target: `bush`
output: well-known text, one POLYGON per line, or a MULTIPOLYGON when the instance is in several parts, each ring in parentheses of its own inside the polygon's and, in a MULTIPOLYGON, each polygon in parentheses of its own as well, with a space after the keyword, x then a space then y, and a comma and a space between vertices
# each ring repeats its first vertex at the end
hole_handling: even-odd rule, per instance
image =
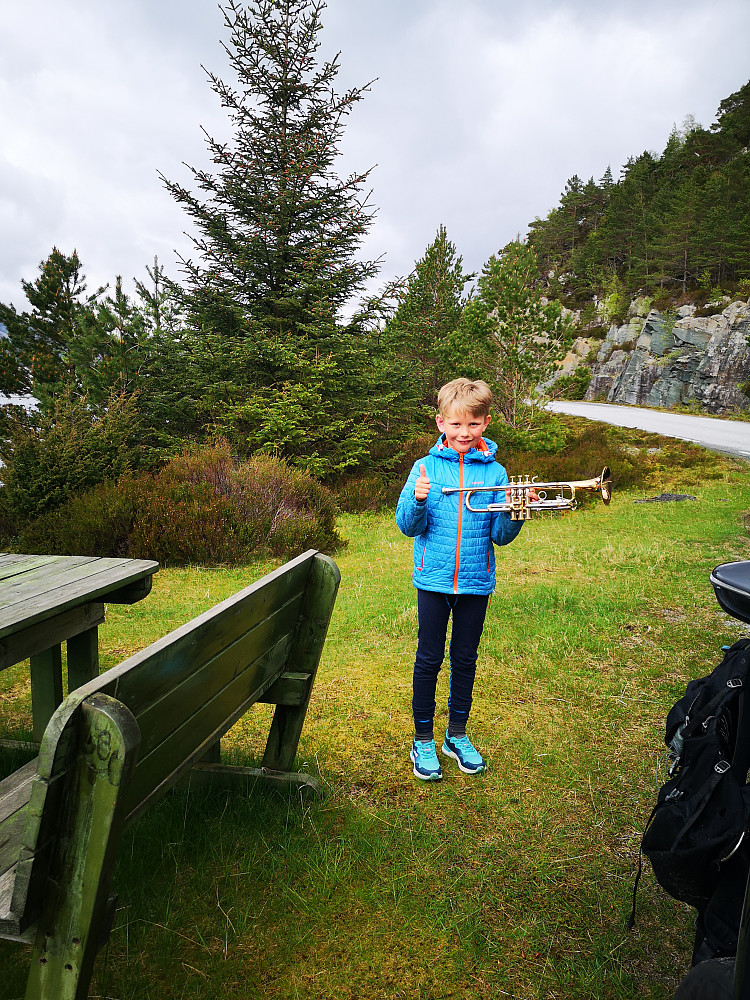
MULTIPOLYGON (((614 488, 627 488, 639 482, 638 472, 632 456, 620 448, 610 428, 597 423, 577 427, 574 421, 562 420, 568 427, 568 441, 557 453, 542 454, 531 451, 519 451, 505 456, 504 462, 510 475, 527 475, 536 476, 540 482, 555 482, 590 479, 598 476, 606 465, 612 470, 614 488)), ((584 500, 586 495, 582 493, 580 500, 584 500)))
POLYGON ((421 434, 407 442, 395 457, 391 454, 384 471, 366 473, 342 478, 333 487, 339 508, 349 513, 394 509, 405 481, 414 463, 427 454, 438 438, 439 434, 436 427, 434 432, 421 434))
POLYGON ((104 484, 68 502, 65 506, 37 519, 23 529, 19 542, 23 551, 63 554, 104 555, 157 559, 163 564, 241 564, 256 554, 295 555, 308 547, 331 552, 343 543, 335 531, 336 507, 332 493, 304 472, 290 468, 281 460, 265 455, 243 462, 234 462, 226 442, 202 450, 183 453, 154 475, 124 476, 116 483, 104 484))
POLYGON ((569 374, 561 377, 556 380, 553 387, 555 396, 563 399, 574 400, 583 400, 591 380, 591 370, 586 364, 580 364, 569 374))
POLYGON ((514 428, 499 421, 490 425, 490 437, 498 444, 498 461, 505 465, 508 456, 522 453, 535 456, 554 453, 564 448, 568 433, 565 422, 555 415, 537 408, 533 415, 533 421, 524 427, 514 428))
POLYGON ((7 531, 15 532, 27 521, 59 507, 75 495, 105 481, 117 479, 136 462, 136 439, 138 426, 135 397, 113 396, 106 408, 98 412, 91 408, 86 397, 76 397, 69 391, 57 398, 49 414, 20 411, 4 425, 7 438, 3 452, 3 513, 7 531))

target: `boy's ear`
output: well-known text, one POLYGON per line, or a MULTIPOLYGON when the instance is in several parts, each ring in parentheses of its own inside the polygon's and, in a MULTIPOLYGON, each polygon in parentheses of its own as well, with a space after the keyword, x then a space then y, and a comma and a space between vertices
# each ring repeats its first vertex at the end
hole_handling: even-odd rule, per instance
POLYGON ((437 413, 435 417, 437 426, 440 432, 444 432, 444 419, 440 413, 437 413))

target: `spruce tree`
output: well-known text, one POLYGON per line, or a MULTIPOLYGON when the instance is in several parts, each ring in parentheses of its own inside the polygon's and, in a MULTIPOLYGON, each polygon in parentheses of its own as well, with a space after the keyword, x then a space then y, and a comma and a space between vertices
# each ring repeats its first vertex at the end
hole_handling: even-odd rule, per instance
POLYGON ((207 70, 209 82, 228 114, 234 135, 225 143, 206 135, 207 145, 218 172, 190 168, 199 193, 162 177, 167 189, 193 219, 199 235, 193 238, 197 259, 182 260, 189 293, 187 304, 199 328, 246 335, 249 322, 259 321, 269 334, 312 333, 336 318, 340 310, 378 270, 378 262, 357 260, 357 253, 373 217, 364 188, 369 171, 340 178, 333 169, 347 116, 370 86, 356 87, 339 94, 333 89, 339 66, 338 57, 320 63, 317 57, 323 0, 230 0, 222 10, 230 39, 225 49, 237 82, 229 83, 207 70))
POLYGON ((441 225, 434 239, 407 280, 398 308, 386 327, 384 337, 390 382, 399 382, 402 404, 410 414, 415 431, 424 430, 424 416, 428 415, 431 425, 434 415, 438 389, 451 375, 446 365, 444 355, 446 340, 458 328, 466 301, 465 286, 473 276, 464 274, 461 257, 447 235, 445 227, 441 225))
POLYGON ((22 280, 21 284, 31 309, 20 313, 11 305, 0 304, 0 321, 8 330, 8 340, 3 339, 0 366, 0 391, 7 393, 31 393, 38 398, 43 409, 56 394, 69 385, 81 390, 81 373, 76 369, 75 346, 81 335, 82 324, 92 316, 95 303, 105 290, 101 288, 91 295, 86 295, 86 282, 76 250, 69 256, 54 247, 48 258, 40 263, 38 277, 33 282, 22 280))

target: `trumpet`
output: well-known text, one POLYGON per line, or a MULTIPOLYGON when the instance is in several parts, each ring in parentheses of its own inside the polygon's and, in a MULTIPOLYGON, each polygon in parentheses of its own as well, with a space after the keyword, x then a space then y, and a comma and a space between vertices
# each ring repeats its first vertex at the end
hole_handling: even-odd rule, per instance
POLYGON ((553 482, 540 482, 528 476, 510 477, 509 483, 503 486, 476 486, 465 488, 443 487, 442 494, 463 494, 467 510, 477 513, 492 512, 505 512, 510 514, 512 520, 528 520, 534 512, 553 511, 568 511, 577 509, 576 490, 598 492, 605 505, 609 504, 612 494, 611 470, 605 466, 600 476, 588 480, 553 482), (484 506, 474 507, 471 502, 472 494, 481 492, 505 492, 505 502, 489 502, 484 506))

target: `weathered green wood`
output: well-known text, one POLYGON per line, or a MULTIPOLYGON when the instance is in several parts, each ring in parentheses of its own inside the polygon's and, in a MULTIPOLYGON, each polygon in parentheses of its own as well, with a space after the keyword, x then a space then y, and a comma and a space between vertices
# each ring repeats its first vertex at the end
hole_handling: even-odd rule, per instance
POLYGON ((194 766, 198 766, 203 764, 210 765, 221 765, 221 740, 217 740, 209 746, 200 761, 194 766))
POLYGON ((122 828, 117 808, 118 800, 127 783, 138 747, 139 733, 134 719, 124 706, 105 695, 95 693, 80 706, 81 748, 68 784, 68 793, 61 817, 64 826, 53 863, 56 877, 51 891, 46 894, 38 922, 25 1000, 84 1000, 100 941, 99 926, 105 916, 110 885, 122 828))
POLYGON ((37 762, 35 758, 0 782, 0 873, 4 873, 17 863, 21 847, 31 784, 36 774, 37 762))
POLYGON ((156 573, 159 563, 147 560, 59 557, 72 562, 50 569, 43 567, 4 582, 0 588, 0 637, 17 630, 20 622, 25 627, 90 600, 106 600, 108 594, 156 573))
MULTIPOLYGON (((146 707, 140 699, 137 705, 128 704, 138 719, 143 735, 141 757, 163 741, 181 720, 193 718, 195 725, 203 714, 214 715, 223 711, 222 706, 212 704, 216 696, 229 689, 230 698, 245 688, 251 693, 269 686, 282 670, 295 627, 296 617, 291 618, 282 610, 234 642, 227 648, 214 654, 212 643, 211 655, 205 657, 200 635, 195 638, 195 657, 189 673, 183 672, 184 681, 175 676, 172 688, 159 694, 146 707), (272 661, 267 658, 267 653, 281 644, 279 653, 272 661)), ((116 694, 122 701, 122 684, 116 694)), ((205 726, 195 730, 202 736, 205 726)), ((142 666, 147 670, 148 663, 142 666)))
POLYGON ((97 625, 104 621, 104 605, 100 602, 90 602, 53 617, 45 621, 6 636, 0 640, 0 670, 10 666, 97 625))
POLYGON ((284 672, 258 700, 260 703, 279 704, 290 706, 301 706, 309 695, 312 683, 312 675, 308 673, 300 673, 284 672))
MULTIPOLYGON (((82 688, 83 696, 100 689, 127 704, 136 716, 169 692, 176 682, 188 677, 197 664, 193 656, 195 639, 199 635, 205 658, 216 655, 265 619, 299 598, 304 588, 313 556, 307 553, 230 598, 104 673, 82 688)), ((294 608, 289 606, 288 614, 294 615, 294 608)))
POLYGON ((3 582, 1 612, 16 604, 33 599, 41 589, 42 593, 56 590, 78 580, 84 579, 103 570, 95 557, 65 557, 60 556, 47 559, 45 563, 17 574, 3 582))
MULTIPOLYGON (((6 822, 16 844, 22 816, 23 831, 15 865, 10 845, 7 850, 8 870, 0 875, 0 936, 26 941, 37 925, 26 1000, 83 1000, 97 949, 107 927, 107 895, 121 830, 192 768, 190 780, 233 785, 254 780, 302 792, 320 793, 320 783, 306 775, 290 771, 339 580, 335 563, 310 551, 106 673, 75 688, 47 725, 26 806, 20 778, 14 791, 0 782, 0 839, 6 822), (219 740, 251 705, 265 698, 277 706, 261 769, 224 767, 218 761, 219 740), (271 757, 284 766, 270 766, 271 757)), ((84 632, 79 640, 86 660, 96 643, 84 632)))
MULTIPOLYGON (((240 676, 212 699, 201 714, 180 722, 163 742, 149 753, 140 754, 135 773, 127 790, 125 801, 129 823, 143 812, 151 803, 159 798, 205 755, 206 750, 216 739, 221 738, 258 698, 259 689, 251 687, 255 677, 246 673, 240 676)), ((269 652, 262 659, 272 677, 277 675, 282 666, 288 651, 288 642, 284 639, 276 649, 269 652)))
POLYGON ((232 597, 101 675, 99 683, 107 686, 108 692, 127 704, 137 716, 143 708, 154 703, 161 693, 167 693, 174 685, 176 676, 185 676, 188 672, 186 664, 196 664, 193 657, 195 640, 199 634, 204 660, 216 655, 283 608, 292 621, 296 621, 297 609, 295 605, 304 590, 311 563, 309 557, 305 562, 292 564, 289 573, 278 577, 278 571, 232 597))
MULTIPOLYGON (((69 637, 66 644, 67 658, 68 686, 69 691, 75 690, 99 675, 99 666, 98 628, 94 627, 69 637)), ((103 604, 102 607, 102 621, 103 619, 103 604)))
POLYGON ((319 781, 308 774, 300 772, 278 772, 267 769, 214 764, 202 761, 196 764, 189 773, 189 785, 208 786, 215 788, 244 788, 259 783, 282 790, 293 790, 305 795, 311 795, 317 798, 323 797, 323 790, 319 781))
POLYGON ((317 671, 340 580, 340 573, 334 562, 327 557, 319 554, 313 564, 302 610, 295 644, 289 655, 289 666, 293 671, 310 674, 310 687, 304 700, 297 706, 278 704, 275 710, 262 763, 264 767, 278 771, 291 771, 306 713, 313 681, 317 671))
POLYGON ((43 567, 53 566, 65 559, 73 560, 82 559, 89 561, 92 557, 64 557, 40 554, 35 556, 23 554, 13 554, 5 553, 0 556, 0 581, 6 580, 24 573, 28 573, 43 567))
POLYGON ((126 604, 130 605, 136 603, 146 597, 151 592, 152 586, 152 577, 148 576, 134 582, 124 587, 118 589, 108 594, 107 599, 108 603, 126 604))
POLYGON ((41 741, 47 724, 55 710, 62 701, 62 664, 61 647, 59 643, 30 657, 33 729, 33 737, 35 741, 41 741))
POLYGON ((66 793, 66 779, 77 749, 77 728, 79 700, 74 693, 52 718, 44 734, 37 761, 37 775, 31 783, 22 842, 13 889, 12 904, 8 913, 0 916, 0 933, 5 936, 22 933, 35 921, 47 891, 47 879, 52 849, 57 841, 66 793))

